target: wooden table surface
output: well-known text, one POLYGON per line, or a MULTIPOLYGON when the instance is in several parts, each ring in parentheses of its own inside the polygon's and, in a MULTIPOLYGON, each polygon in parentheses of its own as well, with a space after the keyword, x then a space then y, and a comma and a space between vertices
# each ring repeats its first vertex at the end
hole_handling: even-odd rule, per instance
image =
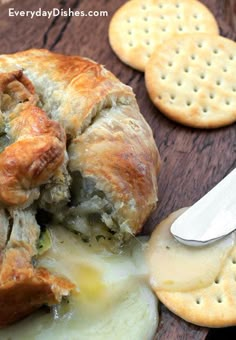
MULTIPOLYGON (((235 124, 229 127, 211 131, 196 130, 178 125, 165 118, 153 105, 149 99, 144 84, 144 78, 143 74, 124 65, 113 53, 109 45, 107 35, 109 22, 115 10, 123 4, 126 0, 40 0, 36 1, 30 0, 0 0, 0 53, 9 53, 30 48, 44 48, 67 54, 77 54, 91 58, 103 64, 117 76, 123 82, 133 87, 135 93, 142 112, 153 130, 156 142, 159 148, 162 160, 162 167, 159 179, 159 206, 146 225, 145 230, 151 230, 162 218, 178 208, 191 205, 210 189, 236 166, 236 128, 235 124), (92 10, 107 10, 109 13, 108 17, 66 17, 60 16, 49 19, 45 17, 37 17, 33 19, 26 17, 9 17, 8 12, 10 7, 20 10, 36 10, 40 8, 47 10, 54 8, 68 8, 87 11, 92 10)), ((208 329, 193 326, 181 320, 161 306, 161 319, 156 339, 174 340, 179 339, 204 339, 208 333, 208 329)), ((236 40, 236 0, 202 0, 211 10, 216 17, 221 30, 221 34, 236 40)))

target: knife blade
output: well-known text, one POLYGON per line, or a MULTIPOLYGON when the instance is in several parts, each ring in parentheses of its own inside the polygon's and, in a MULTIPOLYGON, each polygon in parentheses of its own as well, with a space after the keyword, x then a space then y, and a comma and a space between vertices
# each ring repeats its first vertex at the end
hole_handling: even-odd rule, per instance
POLYGON ((204 196, 175 220, 170 229, 173 236, 180 242, 186 245, 195 246, 202 246, 215 241, 227 235, 236 229, 236 169, 235 169, 228 175, 204 196))

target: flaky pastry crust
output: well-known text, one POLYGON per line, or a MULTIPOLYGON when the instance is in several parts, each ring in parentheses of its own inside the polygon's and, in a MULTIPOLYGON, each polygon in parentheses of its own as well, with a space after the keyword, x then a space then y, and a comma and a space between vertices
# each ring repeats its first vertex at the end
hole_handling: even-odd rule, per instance
POLYGON ((160 161, 158 152, 153 138, 152 131, 140 113, 133 93, 130 87, 123 84, 112 74, 102 66, 90 60, 76 56, 67 56, 51 53, 45 50, 30 50, 10 55, 4 55, 0 57, 0 70, 11 71, 22 69, 35 87, 35 91, 41 99, 41 106, 53 120, 58 121, 64 128, 71 141, 69 151, 69 168, 71 172, 79 171, 83 177, 91 179, 95 182, 98 189, 104 191, 114 208, 117 221, 123 228, 135 233, 140 230, 143 224, 156 205, 157 197, 157 186, 156 179, 159 169, 160 161))
POLYGON ((77 220, 71 221, 79 227, 86 218, 89 225, 92 219, 97 223, 109 228, 113 233, 134 234, 141 230, 144 223, 157 204, 157 176, 160 163, 159 154, 150 128, 141 114, 131 88, 123 84, 112 74, 102 66, 88 59, 51 53, 45 50, 30 50, 10 55, 0 55, 0 219, 3 228, 0 234, 0 245, 2 260, 0 264, 0 306, 4 306, 9 302, 8 319, 4 318, 2 307, 0 307, 0 327, 20 319, 45 303, 50 304, 58 301, 73 288, 73 284, 65 279, 53 276, 45 269, 34 267, 30 262, 33 256, 37 256, 36 246, 40 228, 37 224, 34 215, 34 209, 43 208, 51 213, 66 226, 72 210, 77 220), (13 219, 12 231, 10 224, 13 219))
POLYGON ((41 184, 46 183, 56 170, 63 162, 65 149, 65 134, 60 124, 49 119, 44 111, 36 106, 37 101, 32 83, 25 77, 21 71, 5 73, 0 74, 0 92, 2 96, 2 114, 7 125, 6 130, 12 144, 6 147, 4 151, 0 154, 0 202, 5 206, 14 206, 24 205, 30 199, 33 193, 34 198, 37 196, 38 188, 41 184), (12 104, 13 100, 8 100, 10 106, 6 108, 6 97, 4 102, 4 92, 8 97, 11 93, 17 103, 12 104))
POLYGON ((43 305, 51 305, 59 303, 62 297, 69 295, 70 291, 75 288, 74 284, 64 278, 56 276, 50 273, 44 268, 34 268, 31 263, 31 258, 29 252, 23 248, 12 248, 7 250, 1 262, 0 281, 0 328, 1 328, 21 319, 39 308, 43 305))
POLYGON ((56 170, 63 162, 64 158, 65 144, 65 135, 63 130, 58 123, 48 119, 46 113, 42 110, 34 106, 29 106, 26 110, 22 111, 17 118, 12 121, 12 134, 18 140, 6 148, 0 155, 0 200, 5 206, 22 205, 28 200, 34 191, 34 187, 37 190, 40 185, 46 183, 56 170))

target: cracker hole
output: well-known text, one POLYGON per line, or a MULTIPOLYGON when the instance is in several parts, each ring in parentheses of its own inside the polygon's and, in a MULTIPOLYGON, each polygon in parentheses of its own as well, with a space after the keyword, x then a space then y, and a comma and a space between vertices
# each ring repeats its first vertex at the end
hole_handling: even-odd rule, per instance
POLYGON ((183 27, 181 25, 180 27, 179 25, 178 30, 182 32, 183 31, 183 27))
POLYGON ((195 12, 193 15, 193 18, 198 19, 198 16, 195 12))
POLYGON ((234 60, 234 56, 232 55, 230 55, 229 58, 229 60, 234 60))
POLYGON ((223 72, 227 72, 229 70, 225 67, 223 67, 223 72))
POLYGON ((214 99, 215 97, 216 96, 212 93, 210 93, 209 97, 210 99, 214 99))
POLYGON ((168 66, 171 67, 173 66, 173 62, 169 61, 171 62, 168 62, 168 66))
POLYGON ((200 76, 201 79, 205 79, 205 74, 201 73, 200 76))
POLYGON ((208 112, 208 109, 205 107, 203 107, 202 110, 205 114, 206 113, 208 112))
POLYGON ((197 46, 200 48, 204 47, 203 46, 202 42, 199 42, 197 46))
POLYGON ((195 55, 191 55, 191 59, 194 60, 196 60, 196 56, 195 55))
POLYGON ((232 258, 232 264, 236 264, 236 259, 234 258, 232 258))
POLYGON ((144 10, 148 9, 147 8, 147 7, 144 3, 142 6, 143 11, 144 10))
POLYGON ((164 75, 161 75, 161 79, 164 80, 166 79, 166 75, 162 74, 164 75))
POLYGON ((218 54, 218 52, 219 52, 217 48, 214 48, 213 51, 214 54, 218 54))
POLYGON ((162 100, 162 96, 160 95, 158 95, 158 99, 161 100, 162 100))
POLYGON ((160 17, 161 20, 164 20, 165 18, 162 14, 160 17))
POLYGON ((193 89, 194 92, 198 92, 198 87, 195 86, 193 89))
POLYGON ((218 303, 222 303, 223 301, 221 297, 217 297, 217 301, 218 303))
POLYGON ((150 58, 152 56, 150 55, 152 54, 148 53, 146 54, 147 58, 150 58))
POLYGON ((175 98, 176 98, 174 94, 171 94, 170 96, 171 100, 175 100, 175 98))
POLYGON ((179 20, 181 19, 181 16, 179 14, 175 17, 179 20))
POLYGON ((199 298, 196 299, 196 304, 200 305, 199 304, 201 303, 201 299, 199 298))
POLYGON ((133 47, 133 42, 129 42, 129 46, 132 47, 133 47))
POLYGON ((162 29, 163 32, 166 32, 166 28, 164 26, 162 29))
POLYGON ((217 80, 216 83, 217 86, 220 86, 221 85, 221 81, 219 80, 217 80))
POLYGON ((148 45, 150 45, 150 41, 148 39, 146 42, 146 45, 150 46, 148 45))
POLYGON ((236 92, 236 86, 231 89, 233 90, 231 91, 236 92))
POLYGON ((144 30, 147 35, 149 32, 150 32, 148 28, 147 28, 144 30))
POLYGON ((146 23, 148 21, 148 17, 144 17, 143 19, 146 23))
POLYGON ((127 21, 129 23, 131 23, 131 18, 128 18, 127 21))
POLYGON ((215 284, 219 284, 220 282, 219 278, 216 278, 214 282, 215 284))
POLYGON ((189 99, 186 103, 187 106, 191 106, 192 103, 189 99))
POLYGON ((182 86, 182 81, 179 80, 177 83, 178 86, 182 86))
POLYGON ((187 67, 185 67, 184 70, 185 73, 189 73, 189 68, 187 67))
POLYGON ((195 27, 196 32, 197 31, 201 30, 200 29, 200 28, 197 24, 195 27))
POLYGON ((229 99, 226 99, 225 104, 229 106, 231 103, 229 99))
POLYGON ((180 4, 178 3, 177 2, 175 6, 177 7, 175 8, 180 8, 180 4))
POLYGON ((207 66, 212 66, 212 62, 211 61, 207 61, 207 66))
POLYGON ((130 29, 128 32, 129 35, 132 35, 132 31, 130 29))
POLYGON ((176 48, 175 53, 177 54, 181 53, 180 52, 179 48, 176 48))
POLYGON ((161 2, 158 6, 159 8, 163 8, 163 4, 161 2))

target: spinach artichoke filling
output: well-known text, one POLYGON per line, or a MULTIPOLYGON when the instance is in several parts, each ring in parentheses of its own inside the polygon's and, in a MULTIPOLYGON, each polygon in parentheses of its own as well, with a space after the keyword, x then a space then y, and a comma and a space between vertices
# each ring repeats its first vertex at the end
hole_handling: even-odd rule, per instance
POLYGON ((104 192, 96 188, 96 183, 90 178, 84 178, 79 171, 75 171, 71 175, 67 172, 66 180, 63 187, 62 182, 59 184, 56 178, 52 179, 51 183, 44 186, 41 191, 40 202, 40 207, 44 210, 51 213, 53 217, 53 223, 62 225, 75 233, 80 235, 83 241, 95 244, 99 242, 99 244, 103 243, 106 248, 113 249, 120 247, 122 244, 130 238, 130 234, 121 231, 118 223, 116 220, 113 206, 106 196, 104 192), (68 180, 67 176, 69 176, 71 180, 68 180))

